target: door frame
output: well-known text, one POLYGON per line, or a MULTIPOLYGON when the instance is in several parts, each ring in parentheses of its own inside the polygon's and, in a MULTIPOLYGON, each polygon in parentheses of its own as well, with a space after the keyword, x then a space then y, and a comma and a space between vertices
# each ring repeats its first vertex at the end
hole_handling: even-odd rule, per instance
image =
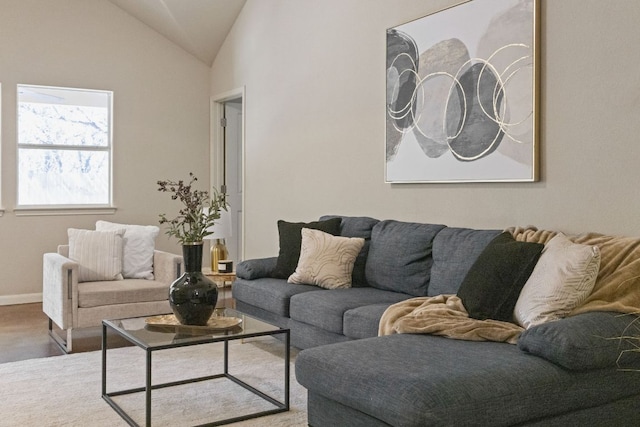
POLYGON ((210 97, 210 181, 211 185, 219 189, 223 182, 224 160, 224 150, 223 146, 224 136, 224 130, 220 124, 224 114, 224 105, 226 101, 241 99, 242 101, 241 145, 242 155, 241 161, 242 191, 242 210, 243 208, 242 221, 238 226, 241 232, 241 236, 240 258, 245 258, 245 201, 246 195, 245 191, 246 187, 245 178, 245 143, 246 105, 245 86, 216 95, 210 97))

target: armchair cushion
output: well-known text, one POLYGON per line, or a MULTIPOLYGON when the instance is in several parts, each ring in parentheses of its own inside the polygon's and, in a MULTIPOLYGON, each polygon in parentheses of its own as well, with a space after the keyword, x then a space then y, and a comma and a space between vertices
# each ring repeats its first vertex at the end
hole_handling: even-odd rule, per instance
POLYGON ((122 273, 123 247, 123 241, 124 229, 113 231, 102 231, 84 230, 68 228, 69 248, 69 258, 79 264, 78 269, 78 282, 119 280, 123 279, 122 273))
POLYGON ((111 231, 123 229, 125 230, 123 238, 124 243, 123 252, 123 260, 122 273, 124 278, 134 278, 154 280, 153 265, 153 260, 155 244, 155 240, 159 233, 159 227, 155 226, 133 225, 120 224, 100 220, 96 222, 96 230, 101 231, 111 231))
POLYGON ((78 307, 84 308, 123 304, 129 304, 156 301, 163 301, 168 299, 169 284, 151 280, 124 279, 121 281, 103 281, 80 283, 78 286, 78 307))

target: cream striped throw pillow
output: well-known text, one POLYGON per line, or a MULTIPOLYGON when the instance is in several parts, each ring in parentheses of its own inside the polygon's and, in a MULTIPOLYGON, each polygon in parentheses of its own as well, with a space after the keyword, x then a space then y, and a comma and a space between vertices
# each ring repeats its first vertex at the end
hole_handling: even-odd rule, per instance
POLYGON ((517 323, 526 328, 543 323, 563 318, 582 303, 592 293, 600 267, 600 252, 598 247, 573 243, 564 234, 559 233, 547 243, 531 275, 525 284, 520 294, 514 309, 514 316, 517 323))
POLYGON ((78 282, 99 281, 122 280, 123 252, 123 238, 125 231, 124 229, 109 231, 99 231, 75 229, 68 229, 69 247, 69 258, 79 264, 78 278, 78 282))
POLYGON ((363 238, 335 236, 318 230, 302 228, 302 239, 300 256, 295 272, 287 278, 289 283, 298 284, 313 284, 327 289, 346 288, 351 287, 353 269, 356 258, 363 247, 365 242, 363 238))

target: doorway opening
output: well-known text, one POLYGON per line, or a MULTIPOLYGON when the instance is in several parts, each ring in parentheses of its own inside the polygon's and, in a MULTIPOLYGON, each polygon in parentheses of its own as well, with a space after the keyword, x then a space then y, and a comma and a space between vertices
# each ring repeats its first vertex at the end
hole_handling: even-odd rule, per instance
POLYGON ((231 237, 224 240, 231 260, 236 264, 244 259, 244 216, 243 212, 244 198, 244 87, 212 98, 211 104, 212 128, 211 151, 211 183, 227 195, 228 208, 230 213, 232 233, 231 237))

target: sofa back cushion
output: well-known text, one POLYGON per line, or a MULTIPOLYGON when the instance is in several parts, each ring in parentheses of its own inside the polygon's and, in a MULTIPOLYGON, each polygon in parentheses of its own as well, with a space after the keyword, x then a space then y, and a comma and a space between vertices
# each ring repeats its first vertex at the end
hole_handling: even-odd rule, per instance
POLYGON ((355 217, 331 215, 326 215, 319 218, 320 221, 325 221, 334 218, 341 218, 340 235, 344 237, 355 237, 365 239, 364 245, 356 259, 353 269, 352 278, 352 287, 361 287, 368 286, 365 274, 365 267, 371 240, 372 229, 380 220, 368 217, 355 217))
POLYGON ((434 237, 446 226, 442 225, 414 223, 389 220, 378 222, 373 228, 370 248, 365 269, 366 278, 370 286, 380 289, 404 293, 415 296, 427 296, 431 273, 432 261, 432 246, 434 237))
POLYGON ((427 296, 434 296, 444 294, 456 294, 463 280, 475 261, 491 240, 500 234, 500 230, 477 230, 466 228, 447 227, 436 235, 433 242, 433 265, 431 271, 431 277, 427 296))

